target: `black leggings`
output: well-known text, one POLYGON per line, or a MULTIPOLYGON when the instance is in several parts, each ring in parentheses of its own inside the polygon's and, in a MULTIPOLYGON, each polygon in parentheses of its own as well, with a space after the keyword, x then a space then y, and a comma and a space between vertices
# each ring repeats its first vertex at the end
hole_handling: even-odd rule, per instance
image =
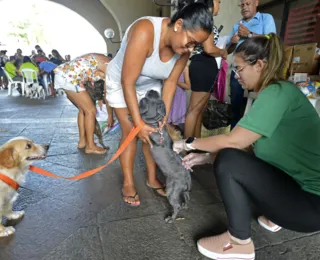
POLYGON ((235 237, 241 239, 246 239, 250 238, 251 224, 251 206, 254 205, 260 213, 276 224, 287 229, 299 232, 314 232, 320 230, 320 196, 302 190, 300 186, 294 179, 284 172, 249 153, 241 150, 233 149, 228 148, 220 151, 216 158, 214 165, 214 170, 218 186, 227 214, 229 225, 229 232, 235 237))

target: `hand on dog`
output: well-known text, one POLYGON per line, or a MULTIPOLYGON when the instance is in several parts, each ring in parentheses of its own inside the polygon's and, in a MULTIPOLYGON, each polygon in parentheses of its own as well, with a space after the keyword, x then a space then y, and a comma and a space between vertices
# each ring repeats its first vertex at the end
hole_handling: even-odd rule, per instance
POLYGON ((165 117, 162 122, 159 122, 159 130, 161 131, 164 126, 167 125, 167 120, 165 117))
POLYGON ((186 139, 182 140, 179 140, 174 142, 173 145, 173 151, 177 153, 178 154, 182 152, 183 151, 188 151, 192 150, 190 149, 186 146, 186 139))
POLYGON ((150 134, 153 133, 157 132, 157 129, 154 128, 149 125, 145 124, 143 128, 141 130, 138 135, 139 139, 143 142, 150 145, 150 148, 152 148, 152 144, 149 137, 150 134))
POLYGON ((195 153, 190 153, 190 154, 184 157, 182 161, 182 165, 188 170, 192 170, 192 167, 196 165, 211 164, 213 163, 213 161, 210 154, 208 153, 203 154, 195 153))

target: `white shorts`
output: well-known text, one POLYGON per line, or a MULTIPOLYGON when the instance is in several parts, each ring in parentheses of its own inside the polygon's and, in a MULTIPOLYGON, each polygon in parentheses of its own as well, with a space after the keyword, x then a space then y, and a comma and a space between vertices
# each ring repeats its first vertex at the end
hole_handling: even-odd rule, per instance
MULTIPOLYGON (((120 83, 113 82, 108 79, 106 85, 106 98, 108 102, 109 106, 113 107, 114 108, 126 108, 127 106, 124 96, 122 87, 120 83)), ((138 104, 142 98, 144 98, 147 92, 148 91, 152 89, 159 92, 161 95, 162 87, 163 86, 156 86, 149 89, 145 89, 140 91, 136 89, 137 100, 138 98, 138 104)))
POLYGON ((65 74, 61 73, 57 73, 55 74, 54 83, 54 87, 56 90, 60 89, 69 90, 77 93, 83 91, 87 91, 83 88, 81 88, 74 85, 67 81, 67 78, 65 74))

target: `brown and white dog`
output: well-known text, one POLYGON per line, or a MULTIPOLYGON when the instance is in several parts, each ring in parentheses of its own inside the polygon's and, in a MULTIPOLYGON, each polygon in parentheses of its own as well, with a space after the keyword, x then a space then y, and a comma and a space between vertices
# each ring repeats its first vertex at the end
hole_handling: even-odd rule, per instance
POLYGON ((33 161, 45 159, 46 157, 49 146, 36 144, 31 140, 24 137, 17 137, 0 146, 0 174, 3 176, 0 179, 0 237, 4 237, 12 234, 16 231, 12 226, 8 227, 5 227, 1 224, 2 216, 4 216, 9 220, 16 220, 22 218, 24 215, 24 211, 12 211, 12 203, 17 199, 18 195, 16 189, 11 186, 4 179, 8 178, 14 183, 20 184, 24 183, 25 175, 33 161))

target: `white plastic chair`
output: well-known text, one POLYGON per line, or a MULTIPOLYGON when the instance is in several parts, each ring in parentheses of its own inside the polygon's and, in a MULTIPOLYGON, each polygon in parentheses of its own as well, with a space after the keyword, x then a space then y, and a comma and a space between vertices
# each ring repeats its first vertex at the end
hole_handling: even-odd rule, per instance
MULTIPOLYGON (((35 70, 31 69, 22 69, 21 72, 22 72, 25 83, 25 88, 32 84, 36 84, 40 86, 38 79, 38 74, 35 70)), ((42 91, 44 100, 46 95, 44 89, 42 91)))
POLYGON ((23 97, 25 93, 25 85, 23 81, 13 81, 9 74, 8 73, 3 66, 2 68, 8 80, 8 96, 12 96, 12 85, 14 85, 14 88, 18 89, 18 84, 22 85, 21 86, 22 94, 23 97))
POLYGON ((23 79, 24 77, 25 83, 26 85, 35 84, 35 83, 39 84, 37 72, 35 70, 31 69, 22 69, 21 72, 23 75, 23 79))

